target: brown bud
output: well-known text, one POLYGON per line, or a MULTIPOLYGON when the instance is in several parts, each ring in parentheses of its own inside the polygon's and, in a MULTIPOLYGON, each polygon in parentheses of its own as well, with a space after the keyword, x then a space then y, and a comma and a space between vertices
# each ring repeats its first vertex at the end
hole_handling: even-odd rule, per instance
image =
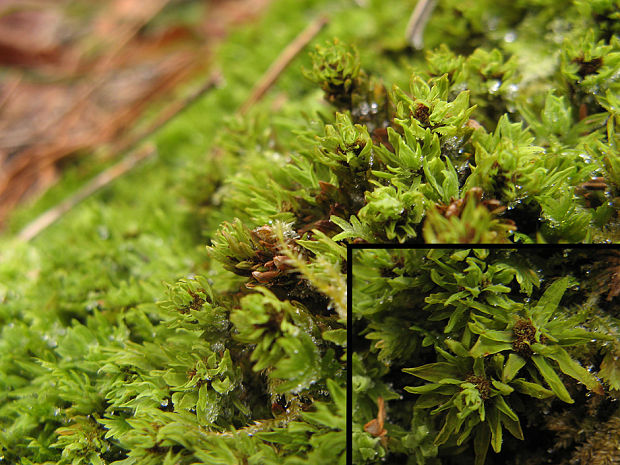
POLYGON ((274 257, 273 262, 274 263, 276 268, 281 271, 284 271, 290 268, 290 266, 287 262, 289 258, 283 255, 279 255, 274 257))
POLYGON ((280 274, 280 271, 276 270, 272 270, 274 271, 268 271, 262 272, 256 271, 252 272, 252 275, 259 283, 264 284, 269 282, 280 274))

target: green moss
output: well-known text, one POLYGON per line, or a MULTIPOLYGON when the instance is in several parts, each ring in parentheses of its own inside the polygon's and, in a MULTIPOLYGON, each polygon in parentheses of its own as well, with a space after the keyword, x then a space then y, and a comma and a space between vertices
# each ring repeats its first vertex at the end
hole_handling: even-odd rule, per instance
POLYGON ((609 255, 594 258, 590 251, 551 249, 434 249, 410 250, 353 250, 353 322, 356 352, 353 367, 353 387, 354 463, 411 463, 474 464, 561 463, 572 463, 586 447, 597 464, 618 459, 617 451, 594 452, 589 448, 610 426, 609 441, 617 443, 619 430, 613 428, 617 420, 617 344, 620 321, 604 295, 610 290, 609 255), (375 404, 380 396, 386 401, 387 442, 382 445, 365 426, 375 414, 375 404), (570 425, 586 425, 584 434, 565 441, 570 425))
MULTIPOLYGON (((346 242, 485 242, 616 241, 620 169, 617 162, 618 39, 615 35, 613 2, 441 2, 426 26, 425 53, 408 48, 402 33, 412 6, 405 3, 307 1, 277 1, 255 26, 233 32, 216 55, 227 82, 152 137, 160 155, 77 207, 28 245, 4 237, 0 270, 0 448, 7 463, 181 463, 264 464, 343 463, 346 372, 346 242), (313 45, 315 52, 297 57, 264 100, 243 117, 233 114, 262 73, 312 17, 328 10, 332 20, 313 45)), ((606 390, 618 387, 615 347, 576 346, 577 332, 561 340, 552 324, 527 313, 525 299, 552 299, 536 289, 569 274, 560 260, 547 264, 491 255, 457 259, 372 253, 363 267, 372 300, 359 300, 356 325, 373 345, 350 356, 355 372, 353 389, 361 396, 354 417, 356 451, 365 462, 410 454, 415 463, 437 463, 440 455, 499 447, 504 429, 517 438, 524 405, 513 404, 501 364, 480 367, 478 351, 490 344, 467 323, 520 340, 499 341, 516 379, 524 373, 519 398, 573 399, 581 409, 579 379, 595 393, 601 389, 575 364, 591 361, 606 390), (399 369, 453 361, 463 364, 453 372, 459 391, 443 415, 432 417, 413 409, 414 395, 401 400, 385 377, 399 369), (516 322, 492 319, 484 308, 504 305, 534 326, 534 334, 514 330, 516 322), (362 425, 377 417, 377 397, 386 401, 388 440, 364 432, 362 425), (432 321, 416 322, 386 308, 434 305, 432 321), (439 443, 433 441, 442 426, 434 420, 461 415, 469 430, 446 429, 439 443), (523 368, 508 351, 533 352, 523 368), (461 345, 444 344, 446 327, 461 345), (459 299, 471 302, 471 308, 451 308, 459 299), (449 266, 459 270, 459 281, 446 271, 449 266), (488 417, 480 411, 491 400, 488 417)), ((601 340, 617 333, 617 316, 591 287, 592 301, 579 298, 568 283, 560 306, 601 340)), ((15 213, 13 232, 73 190, 85 173, 79 166, 39 203, 15 213)), ((563 448, 587 456, 616 424, 609 417, 601 430, 592 419, 587 435, 563 448)), ((609 300, 617 295, 617 282, 607 279, 609 300)), ((408 374, 410 388, 427 389, 408 374)))

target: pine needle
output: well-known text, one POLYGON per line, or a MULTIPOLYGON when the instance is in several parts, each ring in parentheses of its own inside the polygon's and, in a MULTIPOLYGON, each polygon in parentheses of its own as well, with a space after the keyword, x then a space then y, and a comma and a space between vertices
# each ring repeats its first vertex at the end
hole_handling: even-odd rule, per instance
POLYGON ((254 87, 248 99, 243 103, 238 112, 241 115, 245 114, 253 105, 257 103, 274 84, 287 67, 293 60, 304 48, 322 29, 328 22, 327 16, 321 16, 307 26, 280 54, 263 75, 254 87))

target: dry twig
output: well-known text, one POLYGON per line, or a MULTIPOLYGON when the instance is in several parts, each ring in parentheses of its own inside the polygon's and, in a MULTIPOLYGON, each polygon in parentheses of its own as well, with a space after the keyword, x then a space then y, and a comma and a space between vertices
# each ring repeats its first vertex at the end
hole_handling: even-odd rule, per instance
POLYGON ((25 241, 29 241, 38 235, 42 231, 55 222, 79 203, 100 189, 127 172, 135 166, 139 162, 156 153, 156 149, 152 143, 131 154, 116 164, 99 174, 72 196, 54 207, 45 212, 29 224, 19 232, 18 238, 25 241))
POLYGON ((214 71, 204 83, 195 89, 187 96, 183 99, 173 103, 164 110, 162 112, 153 123, 143 130, 132 137, 122 142, 114 148, 114 152, 118 153, 133 149, 137 145, 165 125, 169 121, 201 97, 210 90, 222 84, 223 78, 220 71, 214 71))
MULTIPOLYGON (((28 241, 35 237, 42 231, 55 222, 75 206, 89 196, 130 170, 138 163, 155 152, 154 147, 146 148, 130 155, 99 175, 72 196, 44 213, 29 224, 18 234, 18 238, 28 241)), ((328 22, 327 17, 322 16, 314 21, 305 29, 286 47, 261 78, 254 87, 249 97, 237 112, 243 114, 248 111, 250 107, 260 100, 273 85, 281 74, 292 61, 303 49, 322 29, 328 22)), ((207 82, 193 92, 185 99, 168 107, 150 126, 116 148, 116 151, 125 151, 135 146, 159 129, 163 125, 207 91, 221 82, 221 74, 215 71, 207 82)))
POLYGON ((435 8, 436 0, 419 0, 411 16, 407 27, 406 38, 410 45, 417 49, 423 49, 423 36, 424 30, 432 12, 435 8))
MULTIPOLYGON (((129 155, 97 176, 72 196, 51 209, 45 212, 29 224, 18 234, 18 238, 28 241, 35 237, 41 232, 86 198, 127 172, 140 162, 156 152, 154 146, 150 145, 129 155)), ((174 103, 164 110, 155 121, 144 130, 140 132, 116 149, 121 152, 128 150, 134 147, 161 128, 162 126, 203 95, 221 82, 221 76, 220 72, 214 72, 205 83, 198 87, 182 100, 174 103)))
POLYGON ((328 22, 328 18, 323 15, 311 23, 286 47, 263 75, 254 87, 249 97, 243 104, 238 111, 239 114, 245 114, 249 109, 252 106, 262 98, 265 94, 274 84, 285 69, 292 61, 303 49, 322 29, 328 22))

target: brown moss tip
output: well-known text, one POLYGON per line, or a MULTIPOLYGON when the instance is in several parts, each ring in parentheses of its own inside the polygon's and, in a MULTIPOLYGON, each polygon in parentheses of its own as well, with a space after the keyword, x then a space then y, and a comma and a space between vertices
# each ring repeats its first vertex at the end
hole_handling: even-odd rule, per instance
POLYGON ((430 126, 430 109, 425 105, 419 102, 413 116, 417 120, 425 127, 430 126))
POLYGON ((515 339, 513 343, 513 349, 520 355, 526 358, 530 358, 533 353, 530 346, 531 344, 536 342, 535 336, 536 332, 536 329, 530 319, 519 319, 513 328, 513 332, 515 339))
POLYGON ((191 291, 187 291, 192 298, 192 301, 178 309, 179 313, 183 314, 187 314, 191 310, 201 310, 204 303, 206 303, 206 300, 200 296, 197 292, 206 293, 204 289, 199 289, 195 292, 191 291))
POLYGON ((579 68, 578 72, 579 76, 583 79, 588 75, 595 74, 602 65, 604 60, 600 57, 594 58, 591 60, 586 60, 582 57, 578 57, 574 59, 571 62, 579 64, 579 68))
POLYGON ((487 400, 490 396, 491 390, 491 384, 488 379, 482 376, 478 376, 471 374, 466 378, 466 382, 470 383, 475 385, 477 389, 480 393, 480 395, 483 400, 487 400))

